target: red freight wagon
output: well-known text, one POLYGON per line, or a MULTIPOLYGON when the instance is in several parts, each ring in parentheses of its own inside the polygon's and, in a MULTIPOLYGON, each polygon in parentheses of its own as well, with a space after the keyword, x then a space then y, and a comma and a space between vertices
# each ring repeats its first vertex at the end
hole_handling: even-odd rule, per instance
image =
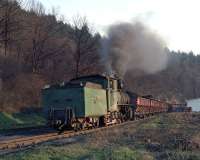
POLYGON ((139 117, 143 117, 157 113, 163 112, 167 112, 168 108, 168 107, 167 103, 157 100, 151 98, 147 98, 138 96, 137 99, 137 105, 135 115, 136 113, 136 118, 137 116, 139 117))

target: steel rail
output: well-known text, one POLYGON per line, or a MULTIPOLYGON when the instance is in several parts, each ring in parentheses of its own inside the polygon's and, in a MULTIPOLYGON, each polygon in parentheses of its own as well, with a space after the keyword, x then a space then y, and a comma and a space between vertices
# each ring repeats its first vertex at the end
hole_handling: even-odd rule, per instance
POLYGON ((23 137, 15 139, 8 140, 2 141, 0 143, 0 152, 8 150, 17 149, 21 149, 27 147, 34 146, 41 143, 55 140, 59 139, 68 138, 80 135, 84 135, 98 131, 104 130, 125 125, 132 123, 136 123, 135 122, 148 120, 153 118, 155 116, 151 116, 151 117, 136 120, 132 121, 128 121, 118 124, 111 125, 103 127, 91 129, 85 130, 81 130, 76 132, 74 131, 65 131, 61 134, 56 133, 58 132, 44 134, 40 135, 36 135, 27 137, 23 137))

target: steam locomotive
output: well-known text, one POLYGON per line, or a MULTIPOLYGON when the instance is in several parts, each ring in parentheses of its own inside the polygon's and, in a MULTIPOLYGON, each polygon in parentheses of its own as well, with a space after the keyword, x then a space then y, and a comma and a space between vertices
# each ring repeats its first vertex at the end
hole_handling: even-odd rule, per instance
POLYGON ((142 118, 156 114, 168 111, 170 107, 169 103, 160 101, 152 98, 153 97, 143 97, 131 92, 125 91, 123 88, 123 84, 121 80, 115 77, 100 75, 91 75, 70 80, 69 82, 55 85, 47 86, 42 89, 42 103, 44 110, 45 115, 49 125, 56 128, 60 130, 67 128, 71 128, 75 130, 78 130, 86 128, 93 128, 101 126, 105 126, 118 123, 121 123, 128 120, 133 120, 138 118, 142 118))

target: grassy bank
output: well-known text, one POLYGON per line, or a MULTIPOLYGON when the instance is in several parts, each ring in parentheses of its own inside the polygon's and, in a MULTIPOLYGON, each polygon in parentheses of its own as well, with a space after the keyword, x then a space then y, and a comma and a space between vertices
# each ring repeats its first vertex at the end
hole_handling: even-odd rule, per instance
POLYGON ((156 159, 161 160, 200 160, 200 114, 194 114, 175 113, 171 114, 164 114, 145 121, 132 123, 132 124, 103 131, 99 131, 86 136, 75 137, 73 141, 62 140, 42 145, 30 150, 4 156, 0 159, 3 160, 64 160, 102 160, 106 159, 111 160, 152 160, 156 159))
POLYGON ((32 126, 42 125, 45 124, 45 120, 42 115, 41 113, 30 113, 32 114, 26 113, 16 113, 12 114, 4 113, 0 113, 0 131, 8 129, 17 128, 27 127, 32 126))

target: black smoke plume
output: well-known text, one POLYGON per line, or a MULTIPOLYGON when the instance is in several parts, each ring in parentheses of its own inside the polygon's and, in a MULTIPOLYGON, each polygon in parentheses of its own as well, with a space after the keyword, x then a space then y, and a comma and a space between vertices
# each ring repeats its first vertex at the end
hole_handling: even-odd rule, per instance
POLYGON ((133 74, 139 72, 143 74, 152 74, 162 70, 166 67, 168 59, 165 50, 166 45, 163 39, 149 28, 140 22, 136 22, 132 23, 120 23, 112 25, 108 28, 107 36, 104 37, 102 44, 103 48, 102 52, 102 56, 103 60, 106 65, 107 72, 110 74, 112 73, 116 73, 122 77, 128 72, 133 74))

